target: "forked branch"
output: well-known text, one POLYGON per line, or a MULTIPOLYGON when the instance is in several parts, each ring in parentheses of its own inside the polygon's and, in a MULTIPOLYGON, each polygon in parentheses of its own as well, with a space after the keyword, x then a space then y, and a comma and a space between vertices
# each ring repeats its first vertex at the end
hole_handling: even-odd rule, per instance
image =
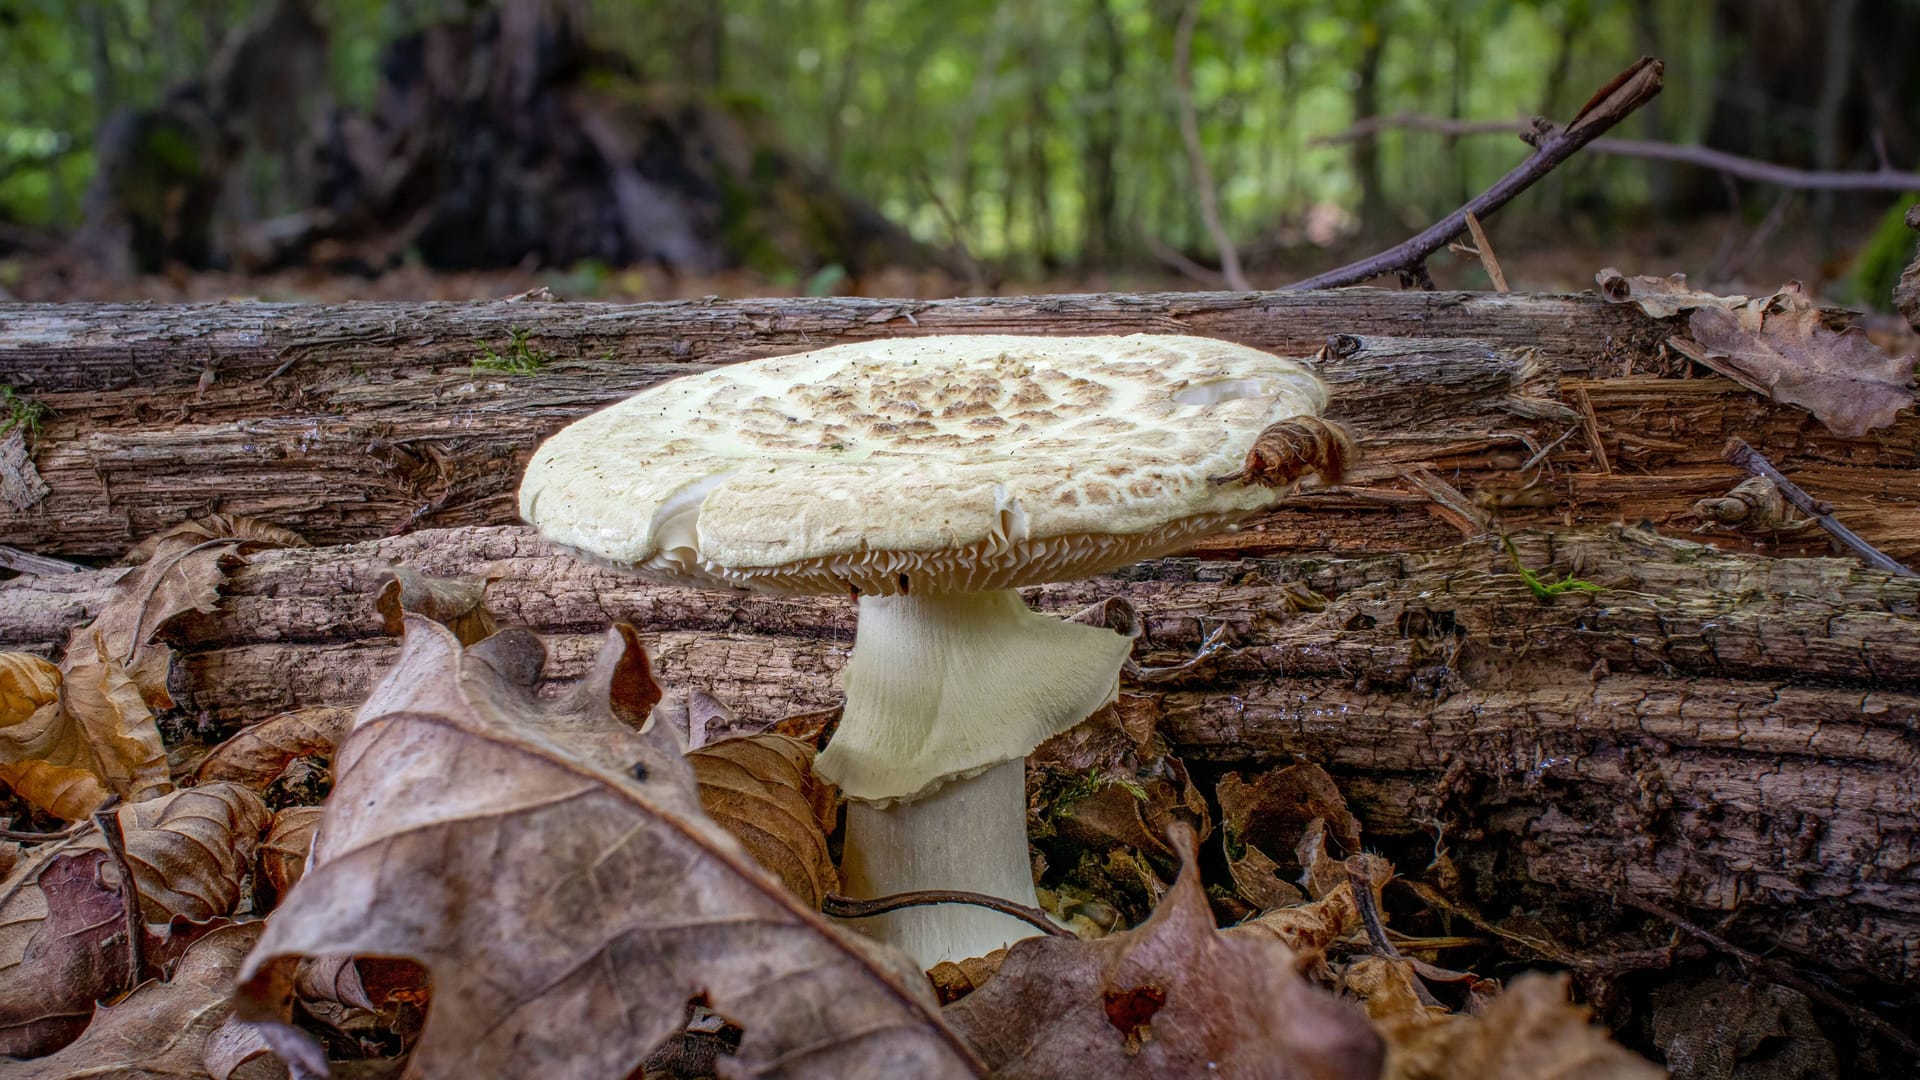
POLYGON ((1387 251, 1284 287, 1288 290, 1325 289, 1361 283, 1388 274, 1397 274, 1406 283, 1432 287, 1426 271, 1426 260, 1467 229, 1468 214, 1484 220, 1585 146, 1601 136, 1658 94, 1662 88, 1664 65, 1659 59, 1643 58, 1599 91, 1567 126, 1556 131, 1543 124, 1534 131, 1535 153, 1482 193, 1429 228, 1387 251))

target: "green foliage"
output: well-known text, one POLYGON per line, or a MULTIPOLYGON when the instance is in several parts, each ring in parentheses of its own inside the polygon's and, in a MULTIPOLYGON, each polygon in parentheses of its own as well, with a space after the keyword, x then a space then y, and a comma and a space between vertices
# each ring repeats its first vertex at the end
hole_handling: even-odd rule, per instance
POLYGON ((44 422, 50 411, 45 404, 35 399, 18 394, 13 386, 0 383, 0 437, 8 436, 17 430, 23 431, 30 441, 37 441, 41 434, 44 422))
POLYGON ((553 362, 550 354, 528 344, 531 330, 527 328, 511 328, 509 342, 503 351, 497 351, 485 342, 476 340, 475 344, 482 348, 482 355, 472 363, 476 371, 492 371, 524 376, 535 374, 553 362))
MULTIPOLYGON (((761 113, 806 160, 919 235, 1024 269, 1142 254, 1152 241, 1190 250, 1208 247, 1176 118, 1171 41, 1180 4, 1161 0, 953 3, 943 0, 730 0, 713 4, 589 0, 589 34, 656 87, 696 87, 743 114, 761 113), (707 32, 716 49, 690 47, 707 32)), ((1366 39, 1380 41, 1379 111, 1442 113, 1486 120, 1546 109, 1561 120, 1640 47, 1639 13, 1668 51, 1669 83, 1660 100, 1666 137, 1686 142, 1706 125, 1712 76, 1742 43, 1718 40, 1711 5, 1647 5, 1640 0, 1207 0, 1200 9, 1191 65, 1201 140, 1218 185, 1226 229, 1245 243, 1331 241, 1350 228, 1361 196, 1352 147, 1321 142, 1354 121, 1354 73, 1366 39)), ((0 221, 67 227, 80 221, 97 127, 114 109, 158 103, 168 88, 210 71, 223 37, 263 7, 260 0, 0 0, 0 221)), ((1394 131, 1379 139, 1379 181, 1408 221, 1424 220, 1500 174, 1526 153, 1517 142, 1394 131)), ((328 27, 331 92, 340 104, 363 108, 375 98, 385 44, 434 20, 464 17, 491 6, 488 0, 330 0, 314 6, 328 27)), ((1645 164, 1599 157, 1549 179, 1535 198, 1633 200, 1645 192, 1645 164)), ((771 249, 749 263, 764 272, 815 270, 771 249)), ((819 275, 793 284, 824 295, 844 282, 819 275)))
POLYGON ((1890 308, 1891 294, 1904 269, 1915 258, 1916 234, 1906 226, 1904 218, 1907 208, 1920 201, 1920 193, 1908 193, 1895 201, 1881 219, 1856 260, 1846 284, 1845 296, 1840 297, 1847 303, 1884 311, 1890 308))
POLYGON ((1549 580, 1521 564, 1518 551, 1511 538, 1503 536, 1502 541, 1515 571, 1538 599, 1549 599, 1573 591, 1596 593, 1603 591, 1603 587, 1591 582, 1571 577, 1567 577, 1557 581, 1549 580))

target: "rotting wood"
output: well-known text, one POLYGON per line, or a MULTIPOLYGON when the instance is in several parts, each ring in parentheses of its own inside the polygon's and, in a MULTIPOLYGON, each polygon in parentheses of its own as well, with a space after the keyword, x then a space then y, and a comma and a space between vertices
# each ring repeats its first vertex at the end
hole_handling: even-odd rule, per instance
MULTIPOLYGON (((1370 463, 1342 490, 1312 495, 1237 534, 1199 547, 1208 556, 1403 550, 1451 543, 1459 533, 1425 512, 1425 499, 1395 478, 1403 467, 1427 466, 1488 509, 1502 528, 1645 520, 1676 525, 1695 499, 1728 491, 1743 475, 1718 457, 1727 435, 1743 434, 1877 547, 1902 560, 1920 552, 1919 418, 1910 415, 1862 439, 1836 439, 1800 410, 1776 406, 1725 381, 1619 374, 1655 368, 1664 326, 1633 307, 1578 297, 1343 290, 1329 293, 1179 294, 905 301, 843 299, 613 305, 533 302, 302 307, 250 304, 165 308, 102 306, 0 307, 0 369, 53 409, 35 463, 54 491, 26 512, 0 508, 0 532, 17 545, 72 555, 110 556, 169 523, 216 511, 263 517, 332 544, 433 526, 512 523, 519 470, 537 440, 576 417, 664 379, 727 362, 865 337, 937 332, 1199 332, 1303 356, 1339 342, 1321 367, 1336 389, 1335 413, 1354 421, 1370 463), (482 346, 504 349, 517 331, 550 362, 528 377, 473 369, 482 346), (1611 473, 1604 475, 1586 437, 1572 438, 1566 402, 1585 394, 1611 473)), ((1727 530, 1713 542, 1788 553, 1822 552, 1824 536, 1748 536, 1727 530)))
MULTIPOLYGON (((1038 606, 1064 612, 1113 594, 1133 602, 1145 621, 1138 659, 1158 666, 1183 660, 1217 630, 1229 647, 1171 682, 1127 689, 1158 700, 1165 732, 1190 761, 1237 764, 1313 759, 1339 776, 1372 836, 1414 841, 1437 830, 1474 889, 1515 882, 1595 897, 1624 889, 1699 912, 1740 912, 1729 933, 1746 942, 1781 946, 1802 962, 1920 984, 1920 828, 1911 801, 1920 715, 1920 584, 1841 559, 1777 559, 1731 554, 1634 530, 1516 536, 1523 566, 1594 581, 1603 591, 1536 599, 1495 542, 1360 559, 1155 560, 1110 577, 1031 590, 1038 606)), ((835 677, 853 640, 852 605, 840 599, 731 596, 657 586, 566 557, 522 527, 434 531, 349 547, 261 551, 231 573, 219 611, 176 623, 173 688, 195 722, 223 731, 298 705, 357 703, 397 653, 370 601, 386 565, 402 560, 431 572, 500 575, 488 598, 503 623, 526 622, 547 635, 553 686, 584 671, 609 619, 636 621, 668 684, 707 689, 752 722, 836 704, 835 677)), ((0 648, 51 647, 75 618, 96 609, 115 570, 0 582, 0 648)))

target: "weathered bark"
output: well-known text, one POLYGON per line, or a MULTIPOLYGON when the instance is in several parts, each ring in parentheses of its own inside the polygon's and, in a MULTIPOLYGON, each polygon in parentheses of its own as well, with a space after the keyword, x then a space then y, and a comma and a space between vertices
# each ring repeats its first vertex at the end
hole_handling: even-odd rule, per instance
MULTIPOLYGON (((1426 553, 1352 559, 1157 560, 1111 577, 1032 590, 1037 605, 1063 612, 1112 594, 1132 600, 1146 623, 1136 658, 1149 668, 1177 664, 1220 626, 1230 648, 1185 672, 1126 687, 1158 701, 1164 731, 1189 760, 1236 764, 1313 759, 1336 773, 1374 838, 1414 838, 1438 829, 1473 886, 1489 897, 1518 882, 1585 895, 1636 894, 1708 912, 1739 910, 1734 936, 1819 964, 1920 984, 1920 825, 1913 808, 1920 709, 1920 584, 1837 559, 1774 559, 1720 553, 1631 529, 1516 539, 1521 564, 1546 574, 1576 574, 1604 591, 1536 598, 1498 544, 1482 541, 1426 553)), ((711 691, 753 722, 837 703, 836 676, 853 638, 853 608, 844 600, 719 595, 652 585, 561 556, 523 527, 425 532, 352 547, 261 552, 231 574, 219 612, 176 623, 175 694, 209 731, 228 729, 298 705, 356 703, 397 652, 370 603, 386 565, 401 560, 433 572, 499 575, 488 601, 503 623, 524 622, 547 634, 554 683, 579 675, 610 618, 637 622, 667 682, 711 691)), ((0 647, 47 651, 102 601, 112 570, 0 583, 0 647)))
MULTIPOLYGON (((837 299, 615 305, 520 302, 429 304, 0 307, 0 378, 53 409, 34 461, 53 492, 27 511, 0 507, 0 534, 14 545, 73 555, 110 556, 168 523, 214 511, 263 516, 323 542, 355 541, 431 525, 512 523, 519 467, 536 442, 571 419, 662 380, 718 364, 865 337, 942 332, 1190 332, 1215 335, 1303 357, 1321 349, 1331 335, 1357 335, 1321 367, 1336 389, 1335 411, 1358 427, 1370 460, 1348 491, 1314 495, 1234 536, 1202 547, 1210 555, 1409 550, 1452 542, 1461 534, 1399 470, 1428 465, 1506 527, 1620 520, 1668 523, 1700 497, 1723 494, 1744 476, 1719 458, 1726 437, 1738 433, 1778 463, 1862 535, 1899 559, 1920 553, 1920 524, 1908 508, 1920 497, 1920 420, 1910 415, 1864 439, 1837 439, 1800 410, 1774 405, 1723 380, 1646 375, 1667 328, 1632 307, 1573 297, 1347 290, 1323 293, 1113 295, 932 301, 837 299), (544 364, 526 377, 473 367, 486 351, 544 364), (1594 451, 1584 415, 1590 406, 1603 457, 1594 451), (1554 448, 1524 476, 1518 468, 1549 445, 1554 448)), ((1818 530, 1783 536, 1717 536, 1714 542, 1799 552, 1826 550, 1818 530)))

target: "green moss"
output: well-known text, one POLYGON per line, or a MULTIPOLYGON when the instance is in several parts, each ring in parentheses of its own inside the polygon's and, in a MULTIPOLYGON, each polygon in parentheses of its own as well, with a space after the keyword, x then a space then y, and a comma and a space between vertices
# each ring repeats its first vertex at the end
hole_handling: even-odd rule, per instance
POLYGON ((18 430, 22 431, 28 440, 37 441, 41 435, 44 422, 50 411, 43 403, 35 399, 18 394, 11 385, 0 384, 0 438, 9 435, 18 430))
POLYGON ((1514 568, 1536 597, 1547 599, 1572 591, 1596 593, 1603 591, 1603 587, 1591 582, 1570 577, 1555 581, 1549 580, 1520 564, 1518 552, 1510 537, 1503 537, 1502 541, 1514 568))
POLYGON ((532 375, 548 366, 552 361, 551 355, 545 351, 531 347, 528 341, 532 330, 525 328, 512 328, 510 332, 510 340, 504 351, 497 351, 485 342, 475 340, 482 350, 482 355, 472 363, 475 370, 496 371, 516 375, 532 375))
POLYGON ((1843 298, 1848 303, 1883 311, 1889 309, 1891 294, 1906 266, 1913 260, 1915 251, 1915 233, 1905 225, 1904 215, 1907 208, 1920 200, 1920 194, 1909 193, 1896 201, 1882 218, 1858 255, 1846 283, 1843 298))

